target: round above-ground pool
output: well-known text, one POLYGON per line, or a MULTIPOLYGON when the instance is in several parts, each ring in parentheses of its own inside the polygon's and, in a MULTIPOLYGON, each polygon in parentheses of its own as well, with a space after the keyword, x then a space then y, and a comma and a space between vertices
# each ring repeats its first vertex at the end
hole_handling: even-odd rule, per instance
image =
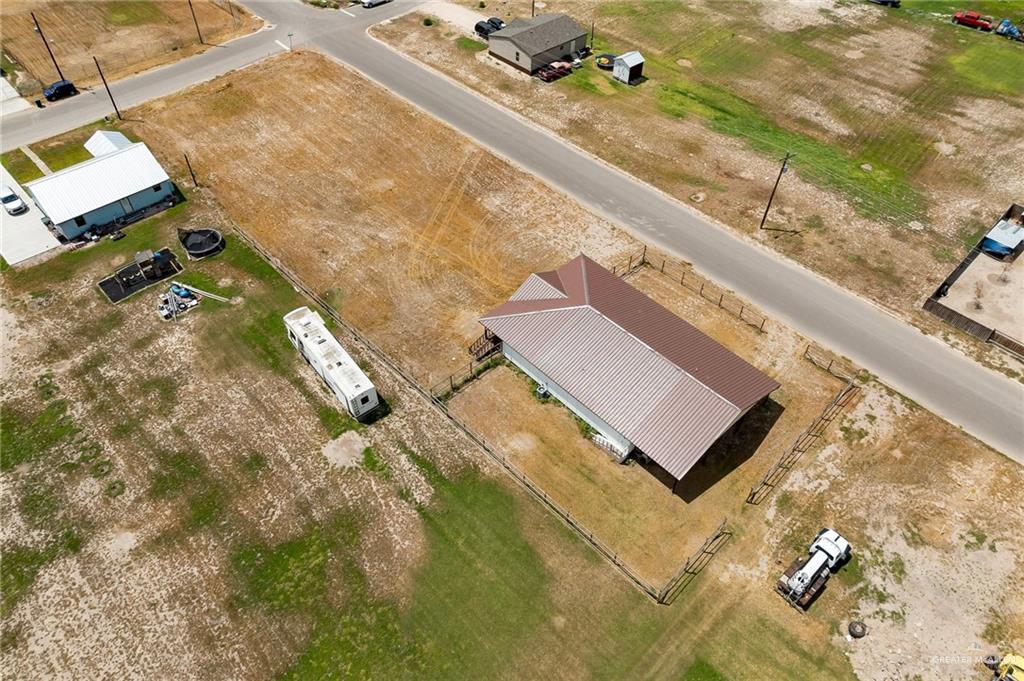
POLYGON ((210 228, 203 228, 194 230, 183 231, 179 233, 179 238, 189 257, 195 259, 200 259, 220 252, 225 246, 224 238, 218 230, 210 228))

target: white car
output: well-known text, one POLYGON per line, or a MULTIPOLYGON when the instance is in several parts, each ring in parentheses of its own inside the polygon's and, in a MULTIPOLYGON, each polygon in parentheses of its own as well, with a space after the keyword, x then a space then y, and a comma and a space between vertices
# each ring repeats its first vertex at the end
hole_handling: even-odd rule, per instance
POLYGON ((23 214, 29 210, 28 205, 9 187, 5 185, 0 190, 0 201, 8 214, 13 215, 23 214))

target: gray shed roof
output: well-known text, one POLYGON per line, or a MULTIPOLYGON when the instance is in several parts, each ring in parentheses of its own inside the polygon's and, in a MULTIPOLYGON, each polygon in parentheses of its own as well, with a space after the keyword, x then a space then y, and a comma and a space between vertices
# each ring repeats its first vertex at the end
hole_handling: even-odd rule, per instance
POLYGON ((555 271, 534 274, 518 289, 511 300, 482 317, 480 322, 679 480, 707 450, 748 409, 778 387, 778 383, 583 254, 555 271))
POLYGON ((516 19, 508 23, 505 28, 495 32, 489 36, 489 40, 507 38, 523 52, 532 56, 586 35, 586 30, 570 17, 563 14, 543 14, 529 19, 516 19))
POLYGON ((637 51, 629 51, 615 58, 614 62, 622 62, 628 67, 632 67, 644 63, 644 59, 641 53, 637 51))

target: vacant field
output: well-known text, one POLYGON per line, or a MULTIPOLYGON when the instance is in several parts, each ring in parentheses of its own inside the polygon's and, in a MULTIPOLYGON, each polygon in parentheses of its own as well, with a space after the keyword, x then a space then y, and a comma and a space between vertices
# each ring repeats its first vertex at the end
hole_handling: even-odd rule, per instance
MULTIPOLYGON (((404 269, 440 198, 419 206, 416 182, 467 177, 442 159, 465 143, 321 57, 296 53, 134 110, 131 132, 148 143, 181 182, 180 151, 203 155, 197 170, 206 187, 179 211, 130 228, 125 240, 98 244, 26 270, 3 272, 3 507, 3 664, 18 678, 138 675, 147 678, 403 678, 732 679, 835 679, 900 677, 965 678, 977 671, 932 660, 974 646, 1001 651, 1024 644, 1019 557, 1011 550, 1024 525, 1012 495, 1023 483, 1021 469, 874 382, 821 449, 808 454, 770 501, 732 514, 732 542, 670 608, 655 606, 529 497, 493 470, 454 429, 352 339, 339 334, 380 386, 393 412, 370 427, 355 428, 337 413, 281 334, 280 314, 303 301, 266 265, 232 238, 224 255, 188 267, 184 276, 238 301, 222 307, 209 300, 176 327, 156 320, 149 291, 115 308, 103 303, 93 283, 138 248, 172 243, 176 226, 239 223, 333 296, 352 321, 388 319, 364 330, 404 364, 424 363, 429 343, 463 358, 447 320, 512 290, 524 272, 559 263, 567 250, 584 247, 607 262, 631 242, 556 196, 560 231, 549 230, 536 183, 519 190, 515 232, 523 257, 492 265, 506 279, 464 300, 455 285, 469 270, 440 229, 423 259, 444 259, 422 273, 420 306, 375 313, 397 295, 383 265, 367 272, 355 249, 372 239, 397 241, 383 254, 404 269), (851 537, 858 555, 808 615, 799 617, 770 590, 777 573, 821 525, 835 525, 851 537), (317 121, 338 119, 331 96, 279 101, 265 97, 285 75, 302 92, 338 93, 339 111, 355 98, 377 115, 377 127, 417 133, 382 136, 354 125, 342 142, 317 121), (367 211, 338 212, 337 193, 356 204, 367 186, 389 186, 395 186, 371 235, 367 211), (372 167, 360 160, 403 137, 423 138, 424 155, 372 167), (839 634, 852 616, 868 620, 869 638, 850 643, 839 634), (180 116, 202 113, 201 133, 179 136, 180 116), (389 229, 398 220, 421 230, 389 229), (294 244, 313 244, 315 259, 294 244), (434 309, 446 323, 429 326, 434 309)), ((754 337, 678 287, 642 271, 634 281, 723 341, 756 357, 774 357, 773 375, 807 381, 811 366, 786 350, 784 329, 754 337)), ((501 164, 500 184, 470 185, 451 217, 509 198, 503 190, 527 181, 501 164)), ((718 483, 741 494, 754 459, 718 483)), ((801 409, 782 388, 787 417, 801 409)))
POLYGON ((677 570, 723 519, 740 513, 747 492, 788 445, 807 427, 843 384, 801 358, 806 342, 778 324, 770 324, 770 333, 764 335, 650 267, 629 276, 632 284, 774 377, 784 385, 766 402, 756 408, 672 490, 671 479, 634 464, 622 466, 581 434, 576 418, 556 401, 541 401, 535 397, 531 380, 513 368, 499 367, 466 387, 451 400, 449 408, 512 460, 514 464, 603 541, 649 583, 660 586, 677 570))
MULTIPOLYGON (((928 12, 944 12, 948 3, 904 3, 906 10, 891 11, 863 2, 718 2, 551 0, 543 11, 568 12, 586 26, 596 22, 596 52, 640 49, 646 57, 644 84, 625 87, 588 61, 583 69, 554 84, 543 84, 462 46, 466 27, 442 23, 426 28, 416 14, 373 29, 378 37, 698 209, 932 331, 939 328, 917 308, 966 250, 981 225, 990 224, 1021 191, 1024 175, 1019 162, 1024 136, 1024 50, 1020 45, 954 26, 928 12), (768 224, 779 232, 756 229, 784 152, 796 152, 792 172, 783 180, 768 224)), ((528 0, 510 0, 479 11, 508 17, 530 15, 528 0)), ((1024 3, 991 3, 997 15, 1024 17, 1024 3)))
MULTIPOLYGON (((94 55, 100 62, 109 81, 189 56, 205 49, 199 42, 189 5, 185 0, 116 0, 89 2, 61 0, 7 0, 0 11, 0 47, 4 53, 5 72, 11 59, 12 72, 9 78, 22 94, 37 96, 42 87, 59 79, 48 52, 37 34, 30 12, 34 12, 65 77, 81 87, 98 84, 100 80, 93 62, 94 55)), ((247 11, 229 0, 194 0, 195 13, 205 44, 215 44, 256 30, 260 25, 247 11)))
POLYGON ((234 75, 194 88, 182 97, 140 108, 143 124, 125 126, 145 138, 174 165, 180 165, 181 151, 187 152, 201 181, 213 188, 231 216, 376 341, 426 383, 441 379, 469 360, 465 349, 482 331, 476 317, 498 303, 536 267, 555 267, 583 250, 600 259, 617 256, 636 244, 624 233, 409 106, 399 104, 385 92, 319 56, 299 53, 289 60, 273 59, 261 64, 261 82, 293 81, 308 84, 308 91, 293 87, 268 99, 261 90, 245 85, 252 73, 234 75))

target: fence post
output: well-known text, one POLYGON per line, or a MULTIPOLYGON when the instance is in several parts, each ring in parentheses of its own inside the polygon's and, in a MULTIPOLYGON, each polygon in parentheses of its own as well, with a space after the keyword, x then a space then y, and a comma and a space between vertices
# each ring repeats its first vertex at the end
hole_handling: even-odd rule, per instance
POLYGON ((631 256, 630 255, 629 260, 627 267, 627 272, 632 269, 633 256, 631 256))
POLYGON ((741 304, 741 308, 739 314, 740 319, 742 320, 744 311, 745 311, 745 304, 741 304))
POLYGON ((664 257, 661 266, 661 273, 664 273, 665 265, 665 260, 664 257))
POLYGON ((701 282, 701 286, 700 288, 699 295, 703 296, 704 289, 705 285, 706 282, 701 282))
POLYGON ((449 375, 450 389, 453 394, 454 392, 454 380, 453 375, 449 375))
POLYGON ((722 293, 721 295, 720 293, 720 298, 718 302, 719 307, 722 307, 722 305, 724 297, 724 293, 722 293))
POLYGON ((685 285, 685 273, 686 275, 685 269, 684 269, 681 275, 680 280, 680 285, 685 285))
POLYGON ((640 262, 640 266, 643 266, 646 262, 646 256, 647 248, 646 243, 643 248, 643 252, 642 253, 640 262))

